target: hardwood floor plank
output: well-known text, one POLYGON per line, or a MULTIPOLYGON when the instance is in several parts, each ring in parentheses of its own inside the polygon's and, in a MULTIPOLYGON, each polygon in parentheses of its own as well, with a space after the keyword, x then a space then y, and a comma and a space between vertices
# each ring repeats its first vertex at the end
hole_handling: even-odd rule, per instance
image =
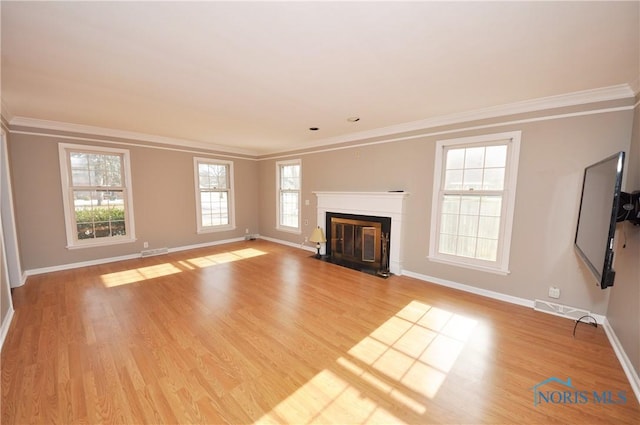
POLYGON ((602 328, 581 324, 572 337, 574 322, 514 305, 399 276, 383 279, 316 260, 306 251, 259 240, 236 243, 34 276, 12 293, 16 311, 1 354, 1 424, 56 423, 174 424, 179 423, 363 423, 638 424, 640 407, 602 328), (533 391, 541 383, 545 390, 533 391))

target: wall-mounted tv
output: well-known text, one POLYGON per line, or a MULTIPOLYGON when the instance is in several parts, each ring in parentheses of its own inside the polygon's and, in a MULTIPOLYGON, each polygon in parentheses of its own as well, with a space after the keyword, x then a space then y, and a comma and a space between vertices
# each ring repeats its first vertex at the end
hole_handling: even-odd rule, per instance
POLYGON ((615 276, 613 268, 614 244, 615 229, 622 206, 620 202, 624 160, 625 152, 619 152, 585 168, 580 206, 575 241, 575 247, 580 257, 586 264, 595 277, 598 284, 603 289, 613 285, 615 276))

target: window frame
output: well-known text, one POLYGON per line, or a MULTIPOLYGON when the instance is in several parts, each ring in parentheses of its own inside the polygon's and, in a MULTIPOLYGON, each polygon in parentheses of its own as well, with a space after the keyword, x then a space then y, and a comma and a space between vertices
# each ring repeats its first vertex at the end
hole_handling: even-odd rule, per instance
POLYGON ((235 220, 235 207, 234 184, 234 174, 233 161, 201 157, 194 157, 194 181, 196 208, 196 230, 197 234, 202 234, 216 232, 227 231, 236 229, 235 220), (208 226, 204 226, 202 220, 202 216, 201 193, 199 177, 199 164, 221 165, 227 167, 227 186, 226 190, 215 190, 220 192, 227 191, 228 209, 227 213, 230 221, 226 224, 208 226))
POLYGON ((75 249, 106 246, 136 242, 134 217, 130 154, 130 150, 102 146, 59 143, 58 145, 65 226, 65 231, 67 242, 66 249, 75 249), (111 155, 119 155, 122 159, 122 184, 124 211, 126 234, 121 236, 115 236, 87 239, 78 239, 75 206, 73 199, 75 190, 94 190, 103 186, 81 185, 74 186, 71 177, 71 153, 85 153, 111 155))
POLYGON ((291 160, 277 161, 276 164, 276 229, 282 231, 298 234, 302 234, 301 223, 301 217, 302 213, 301 209, 302 201, 302 163, 301 159, 295 159, 291 160), (282 168, 286 166, 290 166, 295 165, 299 166, 299 189, 295 190, 285 190, 288 192, 298 194, 298 203, 297 207, 298 215, 298 222, 296 227, 288 226, 281 224, 281 196, 282 192, 281 185, 281 180, 282 168))
POLYGON ((509 264, 516 193, 521 131, 506 132, 437 141, 435 158, 429 245, 428 260, 478 270, 505 275, 510 273, 509 264), (467 196, 486 196, 500 192, 502 197, 497 253, 497 257, 495 261, 467 257, 439 252, 440 230, 443 202, 445 194, 450 192, 463 193, 467 196), (500 145, 507 144, 507 151, 505 168, 504 187, 501 191, 489 190, 444 190, 444 174, 446 167, 446 151, 452 148, 481 147, 500 145))

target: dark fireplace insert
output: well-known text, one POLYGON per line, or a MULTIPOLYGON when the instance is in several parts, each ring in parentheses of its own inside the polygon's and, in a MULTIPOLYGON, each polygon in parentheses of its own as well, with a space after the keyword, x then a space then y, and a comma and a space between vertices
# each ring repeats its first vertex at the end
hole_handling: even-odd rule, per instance
POLYGON ((369 273, 388 276, 388 265, 389 239, 391 228, 391 217, 359 215, 331 212, 326 212, 326 261, 369 273))

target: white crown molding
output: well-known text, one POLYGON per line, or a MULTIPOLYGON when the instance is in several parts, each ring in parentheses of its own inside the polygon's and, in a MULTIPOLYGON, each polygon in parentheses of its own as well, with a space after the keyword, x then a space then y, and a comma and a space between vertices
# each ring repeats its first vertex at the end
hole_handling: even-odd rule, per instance
MULTIPOLYGON (((534 99, 470 111, 440 116, 389 126, 324 139, 305 145, 305 149, 322 147, 381 137, 386 137, 409 132, 426 130, 438 127, 506 116, 588 104, 600 102, 634 98, 636 93, 631 85, 626 83, 617 85, 534 99)), ((60 131, 99 136, 141 141, 157 144, 178 146, 237 154, 263 158, 279 154, 293 153, 300 148, 260 152, 248 149, 241 149, 228 146, 128 131, 17 116, 11 116, 5 104, 1 103, 3 114, 11 126, 20 126, 42 130, 60 131)), ((635 84, 640 91, 640 79, 635 84)))
POLYGON ((234 148, 229 146, 218 145, 195 141, 148 134, 100 127, 46 120, 17 116, 15 116, 8 121, 11 126, 19 126, 42 130, 70 132, 95 136, 99 136, 132 140, 148 142, 153 144, 170 145, 202 149, 209 151, 218 151, 243 155, 256 156, 257 152, 251 150, 234 148))
MULTIPOLYGON (((383 137, 407 132, 424 130, 437 127, 451 125, 524 113, 528 113, 558 108, 582 105, 599 102, 634 98, 635 94, 630 85, 625 83, 617 85, 534 99, 475 110, 429 118, 421 120, 395 125, 323 139, 311 144, 305 145, 305 148, 313 148, 379 137, 383 137)), ((291 150, 269 152, 263 156, 285 153, 291 150)))

